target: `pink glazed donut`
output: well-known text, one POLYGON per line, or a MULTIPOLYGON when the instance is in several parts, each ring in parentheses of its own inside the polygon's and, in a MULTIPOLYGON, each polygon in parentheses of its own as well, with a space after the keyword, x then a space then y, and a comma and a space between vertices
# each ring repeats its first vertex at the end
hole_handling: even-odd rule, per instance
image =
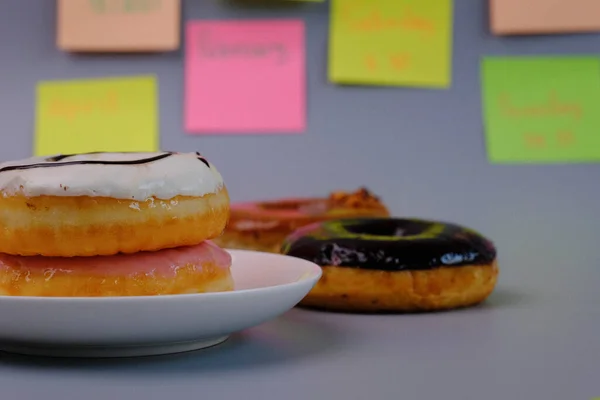
POLYGON ((233 291, 233 281, 230 271, 231 255, 208 240, 195 246, 181 247, 153 252, 141 252, 133 254, 120 254, 111 256, 71 257, 18 256, 0 253, 0 295, 9 296, 78 297, 147 296, 233 291))

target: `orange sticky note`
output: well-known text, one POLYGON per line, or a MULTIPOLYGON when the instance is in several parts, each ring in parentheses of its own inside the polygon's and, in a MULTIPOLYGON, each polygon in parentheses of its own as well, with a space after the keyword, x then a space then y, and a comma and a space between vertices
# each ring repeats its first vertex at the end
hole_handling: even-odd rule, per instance
POLYGON ((185 127, 189 133, 283 133, 301 133, 305 128, 306 113, 305 98, 305 70, 304 23, 300 20, 262 20, 236 21, 196 21, 188 23, 186 33, 185 90, 185 127))
POLYGON ((490 14, 491 30, 494 34, 503 35, 536 34, 565 33, 600 31, 600 0, 490 0, 490 14))
POLYGON ((57 46, 64 51, 89 52, 129 52, 166 51, 178 49, 180 41, 180 35, 181 5, 180 0, 58 0, 57 7, 57 46))

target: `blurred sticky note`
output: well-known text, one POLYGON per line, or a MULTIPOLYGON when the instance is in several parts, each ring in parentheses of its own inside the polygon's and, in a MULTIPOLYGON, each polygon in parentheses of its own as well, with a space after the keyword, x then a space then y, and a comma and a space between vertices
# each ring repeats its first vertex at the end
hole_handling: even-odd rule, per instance
POLYGON ((493 163, 560 163, 600 161, 600 112, 600 59, 591 57, 489 57, 482 60, 482 93, 486 141, 489 160, 493 163))
POLYGON ((415 86, 445 88, 450 86, 451 75, 452 21, 452 0, 332 0, 329 57, 329 79, 335 83, 401 86, 415 86))
POLYGON ((185 87, 185 127, 189 133, 299 133, 305 129, 305 70, 304 25, 301 20, 263 20, 237 21, 198 21, 188 23, 186 35, 185 87))
POLYGON ((37 95, 36 129, 34 143, 34 155, 39 156, 62 153, 66 154, 102 151, 125 152, 129 151, 140 152, 158 150, 157 117, 157 86, 154 76, 142 76, 64 81, 47 81, 38 83, 37 95))
POLYGON ((540 34, 584 32, 600 31, 600 1, 596 0, 490 0, 490 24, 492 32, 499 35, 540 34))
POLYGON ((179 47, 180 39, 181 0, 57 0, 57 46, 61 49, 68 51, 85 52, 128 52, 161 51, 175 50, 179 47))

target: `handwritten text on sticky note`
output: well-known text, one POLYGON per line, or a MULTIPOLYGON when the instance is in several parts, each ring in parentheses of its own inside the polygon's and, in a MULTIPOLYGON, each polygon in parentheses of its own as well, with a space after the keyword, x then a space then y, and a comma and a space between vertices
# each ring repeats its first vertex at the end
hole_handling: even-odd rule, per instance
POLYGON ((340 83, 352 83, 438 87, 446 87, 450 85, 451 65, 451 46, 452 0, 332 0, 331 19, 331 36, 329 74, 331 80, 340 83))
POLYGON ((573 57, 487 57, 482 64, 484 115, 488 156, 492 162, 505 163, 539 163, 600 161, 600 115, 597 111, 600 100, 600 59, 573 57))
POLYGON ((187 27, 186 64, 185 122, 186 130, 191 133, 299 133, 305 128, 305 81, 304 26, 301 20, 272 21, 214 21, 190 22, 187 27))
POLYGON ((138 13, 151 12, 159 10, 161 5, 161 0, 87 0, 91 8, 94 12, 102 14, 107 13, 138 13))
POLYGON ((37 112, 34 151, 35 155, 48 155, 60 153, 72 153, 102 151, 153 151, 158 150, 157 123, 156 86, 155 78, 150 76, 141 77, 111 78, 65 81, 49 81, 39 83, 37 91, 37 112))

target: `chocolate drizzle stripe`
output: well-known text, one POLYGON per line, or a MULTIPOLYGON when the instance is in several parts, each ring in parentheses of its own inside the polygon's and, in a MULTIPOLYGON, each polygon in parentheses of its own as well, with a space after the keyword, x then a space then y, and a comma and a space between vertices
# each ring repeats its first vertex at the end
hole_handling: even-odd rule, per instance
POLYGON ((210 167, 210 165, 208 161, 203 157, 202 156, 199 152, 196 152, 197 158, 199 160, 205 164, 209 169, 210 167))
POLYGON ((168 157, 173 154, 169 153, 149 158, 133 160, 117 161, 86 160, 63 162, 54 164, 52 163, 43 163, 24 165, 7 166, 0 169, 0 173, 13 170, 23 170, 37 168, 47 168, 74 165, 135 165, 144 164, 160 160, 168 157))
MULTIPOLYGON (((76 154, 67 154, 63 155, 59 155, 52 157, 47 158, 46 161, 55 162, 61 161, 67 158, 69 158, 77 155, 79 154, 76 154)), ((86 153, 80 154, 79 155, 85 155, 100 154, 103 152, 88 152, 90 153, 86 153)))
MULTIPOLYGON (((161 160, 169 157, 175 154, 173 151, 155 156, 141 159, 116 161, 90 160, 71 161, 63 162, 57 162, 79 154, 61 155, 51 157, 47 159, 48 163, 41 163, 22 165, 13 165, 0 168, 0 173, 3 172, 18 170, 23 170, 39 168, 51 168, 64 166, 83 165, 138 165, 145 164, 161 160)), ((210 169, 210 163, 203 157, 199 156, 199 152, 197 159, 204 163, 210 169)), ((80 154, 78 155, 99 154, 103 152, 96 152, 94 153, 89 153, 80 154)))

